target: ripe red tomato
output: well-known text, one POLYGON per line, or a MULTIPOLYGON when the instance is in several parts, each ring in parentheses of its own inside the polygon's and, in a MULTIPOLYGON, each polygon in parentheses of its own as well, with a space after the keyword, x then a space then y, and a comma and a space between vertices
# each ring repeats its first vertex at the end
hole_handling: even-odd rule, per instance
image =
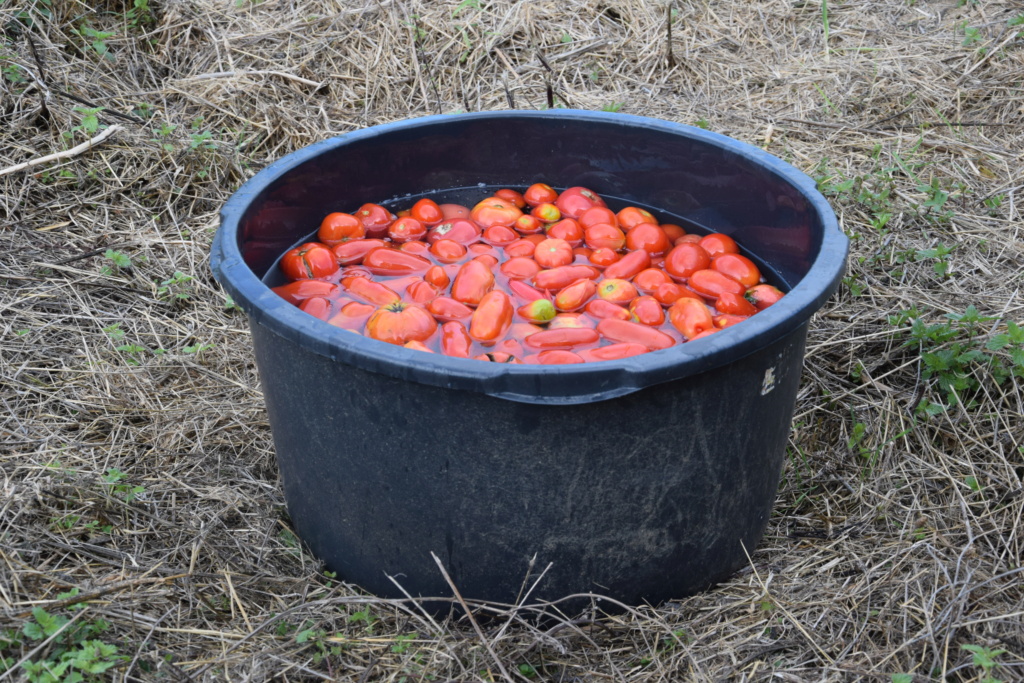
POLYGON ((512 226, 523 213, 512 203, 499 197, 491 197, 483 200, 473 207, 470 218, 482 228, 486 229, 494 225, 512 226))
POLYGON ((759 284, 751 288, 745 292, 745 298, 753 304, 760 311, 774 304, 783 297, 783 293, 774 286, 766 284, 759 284))
POLYGON ((484 230, 482 237, 489 244, 502 247, 510 244, 520 239, 520 235, 510 227, 502 225, 495 225, 484 230))
POLYGON ((488 266, 478 260, 473 259, 463 264, 451 285, 451 297, 457 301, 472 306, 478 305, 485 295, 493 289, 495 281, 494 275, 488 266))
POLYGON ((399 250, 385 247, 380 247, 372 250, 364 256, 362 265, 375 275, 392 276, 398 276, 414 274, 424 274, 433 264, 429 259, 399 250))
POLYGON ((617 215, 619 227, 623 230, 627 232, 631 230, 637 225, 644 223, 658 224, 656 218, 647 210, 632 206, 629 206, 619 211, 617 215))
POLYGON ((437 328, 437 323, 431 315, 422 307, 402 302, 397 302, 378 309, 369 319, 366 324, 366 334, 371 338, 393 344, 402 345, 410 341, 424 341, 434 334, 437 328))
POLYGON ((738 253, 739 249, 737 244, 730 236, 719 233, 715 233, 704 236, 700 241, 700 245, 708 252, 711 257, 714 257, 724 253, 738 253))
POLYGON ((336 212, 327 215, 323 220, 318 231, 318 239, 328 247, 332 247, 344 241, 359 239, 365 237, 365 228, 360 220, 351 214, 336 212))
POLYGON ((542 330, 524 338, 524 345, 531 348, 540 349, 552 349, 557 348, 570 349, 596 343, 600 340, 600 334, 594 329, 579 327, 574 328, 568 327, 542 330))
POLYGON ((600 298, 611 303, 626 305, 639 295, 636 288, 629 280, 617 278, 605 278, 598 283, 597 293, 600 298))
POLYGON ((464 246, 476 243, 482 232, 481 227, 472 220, 465 218, 454 218, 445 220, 434 227, 428 232, 427 241, 432 244, 443 239, 454 241, 464 246))
POLYGON ((423 239, 427 233, 427 229, 424 224, 412 216, 399 218, 390 225, 387 229, 387 235, 394 243, 400 243, 423 239))
POLYGON ((519 307, 516 312, 524 319, 531 323, 546 323, 553 319, 556 315, 556 309, 551 300, 545 298, 541 298, 532 301, 519 307))
POLYGON ((615 251, 608 248, 598 248, 593 251, 589 258, 590 262, 595 266, 605 268, 618 261, 622 257, 615 251))
POLYGON ((626 247, 631 250, 643 249, 653 256, 665 254, 671 249, 672 245, 664 231, 658 226, 652 223, 641 223, 634 226, 626 235, 626 247))
POLYGON ((686 339, 691 340, 699 334, 710 329, 715 329, 712 316, 707 306, 699 300, 690 298, 682 298, 675 302, 668 310, 670 322, 686 339))
POLYGON ((667 273, 678 280, 684 280, 690 277, 694 272, 708 268, 711 262, 710 256, 704 248, 698 244, 690 243, 681 243, 673 248, 666 257, 664 263, 664 268, 667 273))
POLYGON ((577 186, 569 188, 560 193, 555 203, 563 216, 575 219, 590 208, 606 206, 605 202, 596 193, 584 187, 577 186))
POLYGON ((533 283, 538 289, 553 291, 557 291, 577 280, 582 278, 597 279, 600 275, 600 271, 592 266, 576 265, 567 265, 549 269, 542 270, 534 276, 533 283))
POLYGON ((320 278, 329 276, 337 271, 339 264, 331 250, 323 244, 310 242, 288 251, 282 258, 280 264, 282 270, 290 280, 296 280, 320 278))
POLYGON ((577 220, 584 229, 600 224, 606 224, 617 228, 619 227, 618 220, 616 213, 603 206, 594 206, 581 214, 577 220))
POLYGON ((739 254, 731 253, 725 253, 712 258, 711 268, 724 274, 739 282, 747 288, 752 287, 760 282, 761 274, 757 266, 748 258, 739 254))
MULTIPOLYGON (((605 248, 615 251, 621 250, 626 243, 626 236, 619 228, 607 223, 596 223, 586 228, 584 232, 584 241, 587 246, 595 250, 605 248)), ((599 207, 592 210, 602 210, 599 207)))
POLYGON ((585 361, 581 356, 571 351, 559 349, 549 349, 536 354, 537 363, 546 365, 559 364, 573 364, 584 363, 585 361))
POLYGON ((516 257, 508 260, 500 264, 500 272, 511 280, 528 280, 534 277, 541 269, 540 265, 534 260, 526 257, 516 257))
POLYGON ((548 238, 537 244, 532 257, 541 268, 555 268, 561 266, 565 266, 573 263, 575 257, 571 245, 563 239, 557 238, 548 238))
POLYGON ((430 253, 442 263, 455 263, 467 255, 467 248, 458 242, 446 239, 440 239, 431 244, 429 249, 430 253))
POLYGON ((581 246, 583 242, 584 233, 582 228, 578 222, 571 218, 564 218, 546 228, 546 232, 549 237, 562 239, 569 243, 573 247, 581 246))
POLYGON ((609 360, 616 360, 646 353, 651 350, 646 345, 637 343, 616 343, 601 347, 582 350, 579 355, 587 362, 593 362, 609 360))
POLYGON ((338 264, 342 266, 348 266, 361 264, 365 255, 374 249, 387 246, 387 243, 379 239, 360 239, 340 243, 332 248, 333 254, 338 264))
POLYGON ((617 318, 621 320, 630 320, 630 312, 624 307, 601 298, 589 300, 585 307, 587 314, 598 320, 606 318, 617 318))
POLYGON ((651 296, 639 296, 632 301, 629 306, 629 311, 632 321, 651 327, 657 327, 661 325, 665 322, 665 316, 664 311, 659 301, 651 296))
POLYGON ((629 279, 650 266, 651 262, 650 254, 645 250, 640 249, 627 254, 616 262, 608 266, 604 272, 604 277, 614 279, 629 279))
POLYGON ((754 315, 757 311, 756 307, 742 295, 731 292, 723 292, 718 298, 714 306, 720 313, 745 316, 754 315))
POLYGON ((432 265, 424 274, 424 280, 429 283, 440 289, 446 288, 450 283, 450 277, 443 267, 436 265, 432 265))
POLYGON ((555 297, 554 304, 559 311, 566 312, 576 311, 584 307, 587 302, 594 296, 597 290, 597 285, 593 280, 587 279, 581 279, 561 289, 555 297))
POLYGON ((439 296, 430 301, 427 305, 427 310, 437 319, 443 322, 468 319, 473 314, 473 309, 458 301, 449 297, 439 296))
POLYGON ((709 269, 704 269, 693 273, 688 280, 688 286, 701 295, 709 299, 717 299, 723 292, 732 292, 741 295, 746 291, 745 287, 737 281, 718 271, 709 269))
POLYGON ((545 225, 543 221, 536 217, 529 214, 524 214, 517 219, 514 225, 515 229, 522 235, 529 235, 542 233, 545 225))
POLYGON ((413 206, 410 212, 411 217, 417 220, 425 226, 430 227, 439 223, 444 219, 444 213, 438 204, 433 200, 429 198, 420 198, 413 206))
POLYGON ((367 203, 362 206, 353 214, 362 222, 367 236, 373 238, 383 237, 387 234, 387 230, 391 223, 396 217, 391 214, 389 210, 379 204, 367 203))
POLYGON ((670 276, 663 270, 656 268, 647 268, 640 272, 633 278, 633 282, 639 292, 643 294, 652 294, 663 284, 672 282, 670 276))
POLYGON ((506 255, 510 258, 526 257, 527 258, 532 257, 536 248, 536 244, 529 240, 523 239, 519 239, 505 246, 504 250, 506 255))
POLYGON ((520 209, 526 208, 527 204, 522 194, 517 191, 507 188, 503 188, 495 192, 495 196, 510 202, 520 209))
POLYGON ((455 321, 450 321, 445 323, 441 327, 441 350, 444 355, 462 358, 468 358, 472 348, 473 341, 465 326, 461 322, 455 321))
POLYGON ((668 348, 675 344, 675 340, 669 335, 659 330, 639 323, 611 318, 607 318, 600 321, 597 326, 597 332, 603 337, 617 343, 635 343, 642 344, 652 351, 668 348))
POLYGON ((273 288, 273 291, 290 303, 297 306, 307 299, 315 297, 321 297, 330 299, 337 298, 340 292, 338 285, 327 281, 305 279, 291 282, 287 284, 273 288))
POLYGON ((362 301, 380 306, 385 306, 398 303, 402 300, 398 293, 382 283, 376 282, 364 277, 347 277, 340 280, 340 285, 348 293, 362 301))
POLYGON ((477 341, 486 342, 496 341, 503 336, 511 324, 515 310, 511 300, 505 292, 498 290, 492 290, 485 295, 471 317, 469 331, 470 336, 477 341))
POLYGON ((335 315, 328 320, 329 324, 347 330, 361 332, 364 328, 366 322, 377 309, 377 307, 371 304, 356 302, 349 302, 343 306, 335 315))
POLYGON ((332 302, 328 299, 320 296, 315 296, 305 300, 299 305, 299 309, 322 320, 326 321, 332 316, 333 310, 332 302))
POLYGON ((442 220, 450 220, 458 218, 469 218, 471 212, 468 207, 458 204, 453 204, 449 203, 439 205, 443 217, 442 220))
POLYGON ((534 207, 544 203, 553 203, 558 197, 558 193, 549 185, 542 183, 537 183, 530 186, 524 193, 524 199, 529 206, 534 207))

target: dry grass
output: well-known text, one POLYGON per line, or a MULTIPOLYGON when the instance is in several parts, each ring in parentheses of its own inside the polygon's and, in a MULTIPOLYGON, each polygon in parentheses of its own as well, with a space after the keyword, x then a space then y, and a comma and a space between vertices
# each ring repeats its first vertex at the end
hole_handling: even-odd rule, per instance
POLYGON ((0 176, 0 657, 9 663, 55 661, 75 628, 118 648, 114 666, 96 678, 186 680, 500 680, 609 681, 750 680, 885 680, 901 672, 920 680, 981 680, 987 672, 963 645, 1000 650, 991 677, 1024 681, 1024 404, 1019 377, 997 381, 997 365, 1024 370, 1024 351, 1007 347, 960 363, 969 383, 963 403, 929 418, 914 413, 921 400, 940 403, 946 396, 921 356, 951 348, 957 339, 908 345, 910 324, 888 318, 914 306, 929 325, 975 306, 984 317, 958 340, 980 350, 1024 317, 1022 192, 1024 39, 1007 22, 1023 13, 1018 3, 891 0, 827 3, 788 0, 677 2, 670 68, 665 49, 665 5, 638 1, 426 2, 149 0, 151 15, 133 14, 129 1, 30 0, 2 7, 0 169, 73 147, 112 123, 124 128, 100 145, 69 158, 0 176), (243 315, 227 306, 205 263, 219 208, 234 187, 270 161, 317 140, 368 125, 439 112, 545 107, 549 82, 557 103, 695 123, 761 146, 821 179, 853 241, 849 282, 814 320, 786 472, 769 530, 747 569, 708 593, 612 616, 583 614, 538 627, 524 613, 481 608, 480 635, 467 620, 429 621, 410 603, 380 601, 326 575, 289 531, 243 315), (49 640, 30 636, 34 607, 75 621, 49 640), (118 265, 103 254, 108 248, 131 260, 118 265))

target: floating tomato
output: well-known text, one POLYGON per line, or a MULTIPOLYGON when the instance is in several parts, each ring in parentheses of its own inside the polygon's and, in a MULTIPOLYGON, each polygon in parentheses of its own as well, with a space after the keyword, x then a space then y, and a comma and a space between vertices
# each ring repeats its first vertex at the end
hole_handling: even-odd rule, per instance
POLYGON ((470 218, 482 228, 486 229, 495 225, 512 226, 523 213, 515 204, 501 198, 492 196, 483 200, 472 208, 470 218))
POLYGON ((690 298, 684 298, 675 302, 668 310, 670 322, 686 339, 692 339, 699 334, 710 329, 715 329, 712 316, 707 306, 699 300, 690 298))
POLYGON ((540 267, 545 268, 554 268, 571 264, 575 258, 572 247, 566 240, 557 238, 548 238, 536 245, 533 255, 533 258, 540 267))
POLYGON ((433 265, 431 261, 420 256, 395 249, 381 247, 372 250, 364 256, 362 265, 375 275, 396 276, 425 273, 433 265))
POLYGON ((599 322, 596 329, 601 336, 615 343, 634 343, 641 344, 652 350, 658 350, 668 348, 675 344, 675 340, 666 333, 639 323, 611 318, 606 318, 599 322))
POLYGON ((476 260, 470 260, 461 267, 452 284, 450 293, 452 298, 467 305, 474 306, 478 305, 485 295, 493 289, 495 281, 494 276, 489 267, 480 261, 476 260))
POLYGON ((425 226, 430 227, 439 223, 445 218, 444 214, 440 206, 433 200, 429 198, 420 198, 413 206, 410 212, 411 217, 417 220, 425 226))
POLYGON ((650 254, 645 250, 639 250, 628 253, 616 262, 608 266, 604 272, 604 277, 612 279, 629 279, 650 266, 651 262, 650 254))
POLYGON ((555 202, 562 215, 571 218, 576 218, 589 209, 595 207, 605 207, 605 202, 596 193, 584 187, 577 186, 569 188, 561 192, 555 202))
POLYGON ((423 239, 427 233, 427 228, 422 222, 413 217, 400 217, 387 228, 387 235, 393 242, 400 243, 423 239))
POLYGON ((462 358, 468 358, 472 348, 473 341, 466 328, 461 322, 455 321, 445 322, 441 327, 441 351, 445 355, 462 358))
POLYGON ((485 295, 471 317, 469 331, 470 336, 477 341, 490 342, 498 340, 508 329, 511 324, 513 315, 515 311, 511 300, 505 292, 498 290, 492 290, 485 295))
POLYGON ((317 234, 320 241, 330 248, 344 241, 362 239, 366 234, 364 225, 357 217, 346 213, 335 212, 327 215, 322 221, 317 234))
POLYGON ((682 280, 689 278, 694 272, 708 268, 711 263, 711 257, 703 247, 694 243, 682 243, 674 247, 667 255, 664 262, 664 269, 670 276, 682 280))
POLYGON ((726 253, 738 253, 739 249, 735 241, 730 236, 719 233, 715 233, 704 236, 700 241, 700 245, 713 257, 726 253))
POLYGON ((321 280, 304 279, 291 282, 287 284, 273 288, 273 291, 290 303, 297 306, 306 300, 315 297, 334 298, 339 294, 340 290, 337 284, 321 280))
POLYGON ((395 218, 388 209, 378 204, 368 203, 362 206, 353 214, 360 220, 363 225, 367 236, 373 238, 377 238, 385 236, 388 228, 395 218))
POLYGON ((760 284, 748 289, 745 293, 745 298, 753 304, 759 312, 772 305, 782 298, 783 294, 779 289, 771 285, 765 284, 760 284))
POLYGON ((426 310, 419 306, 405 303, 400 301, 378 309, 369 319, 366 323, 366 334, 371 338, 393 344, 402 345, 410 341, 423 341, 430 337, 437 329, 437 323, 434 319, 426 310))
POLYGON ((524 199, 528 205, 533 207, 546 202, 553 203, 558 197, 558 193, 549 185, 542 183, 536 183, 528 187, 524 194, 524 199))
POLYGON ((724 253, 712 258, 711 268, 720 272, 739 282, 747 288, 752 287, 760 282, 761 274, 757 266, 748 258, 739 254, 731 253, 724 253))
POLYGON ((361 239, 341 243, 332 248, 333 254, 338 264, 342 266, 347 266, 361 264, 365 255, 375 248, 387 246, 388 243, 379 239, 361 239))
POLYGON ((291 280, 313 279, 329 276, 338 270, 339 264, 331 250, 323 244, 317 243, 306 243, 287 252, 282 258, 280 263, 282 271, 291 280))
POLYGON ((746 290, 744 286, 730 277, 716 270, 704 269, 693 273, 688 280, 689 287, 704 297, 711 299, 717 299, 723 292, 731 292, 742 295, 746 290))

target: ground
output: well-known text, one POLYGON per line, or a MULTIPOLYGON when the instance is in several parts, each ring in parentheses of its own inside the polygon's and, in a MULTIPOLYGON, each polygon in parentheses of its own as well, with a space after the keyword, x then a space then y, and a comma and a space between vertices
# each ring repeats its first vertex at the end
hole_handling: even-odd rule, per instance
POLYGON ((237 0, 29 0, 0 8, 0 335, 0 670, 33 680, 266 680, 420 681, 427 680, 673 681, 686 680, 1024 680, 1024 494, 1022 173, 1024 101, 1024 11, 1018 3, 974 0, 601 2, 237 0), (840 290, 812 320, 803 378, 775 512, 747 567, 712 591, 611 616, 590 612, 539 626, 512 610, 474 625, 466 618, 429 621, 412 604, 375 599, 327 572, 302 546, 289 527, 244 315, 225 296, 208 269, 208 252, 223 201, 248 177, 291 150, 365 126, 430 114, 510 108, 611 110, 700 126, 764 148, 816 179, 852 241, 848 272, 840 290))

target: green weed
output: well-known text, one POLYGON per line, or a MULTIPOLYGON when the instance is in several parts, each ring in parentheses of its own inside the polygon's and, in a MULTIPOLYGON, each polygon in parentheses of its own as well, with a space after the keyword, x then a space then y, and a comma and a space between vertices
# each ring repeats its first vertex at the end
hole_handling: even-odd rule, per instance
MULTIPOLYGON (((111 626, 103 619, 73 621, 65 616, 51 614, 41 607, 32 609, 32 618, 24 623, 20 630, 10 629, 0 632, 0 674, 10 674, 23 655, 23 651, 33 649, 44 640, 51 639, 48 647, 41 649, 33 658, 20 662, 23 678, 31 683, 77 683, 108 680, 110 669, 126 661, 127 657, 117 655, 118 647, 98 639, 111 626)), ((79 589, 73 589, 57 598, 75 597, 79 589)))
POLYGON ((998 665, 996 659, 1007 651, 1000 649, 993 650, 982 646, 970 644, 961 645, 961 649, 968 651, 972 653, 972 664, 982 668, 983 672, 982 683, 1002 683, 992 676, 992 672, 998 665))
POLYGON ((112 32, 101 31, 94 29, 85 23, 82 23, 78 29, 72 29, 73 32, 85 41, 89 48, 93 51, 100 57, 108 61, 114 61, 115 57, 106 41, 115 36, 116 34, 112 32))

